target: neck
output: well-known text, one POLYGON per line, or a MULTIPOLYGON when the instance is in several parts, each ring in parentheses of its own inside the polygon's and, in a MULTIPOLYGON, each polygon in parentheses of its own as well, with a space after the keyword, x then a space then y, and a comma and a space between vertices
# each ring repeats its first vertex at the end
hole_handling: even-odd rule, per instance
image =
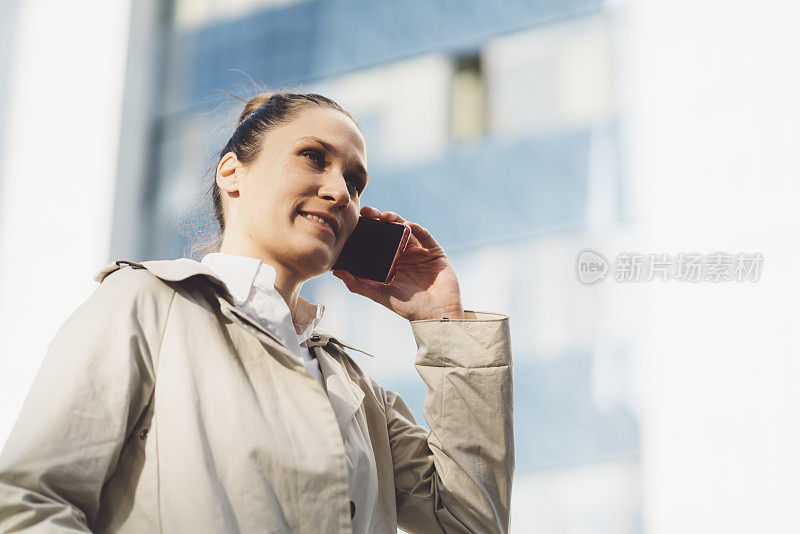
POLYGON ((302 332, 303 326, 308 324, 315 315, 315 306, 299 296, 300 290, 305 280, 299 276, 293 271, 270 257, 248 247, 238 246, 224 239, 219 252, 224 253, 246 256, 259 259, 264 263, 271 265, 275 269, 276 275, 274 287, 288 305, 297 334, 302 332))

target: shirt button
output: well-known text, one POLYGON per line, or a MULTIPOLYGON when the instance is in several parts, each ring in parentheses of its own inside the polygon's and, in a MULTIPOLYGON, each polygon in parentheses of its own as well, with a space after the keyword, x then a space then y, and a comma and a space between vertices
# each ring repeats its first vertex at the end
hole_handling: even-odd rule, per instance
POLYGON ((353 519, 355 514, 355 505, 353 501, 350 501, 350 507, 351 519, 353 519))

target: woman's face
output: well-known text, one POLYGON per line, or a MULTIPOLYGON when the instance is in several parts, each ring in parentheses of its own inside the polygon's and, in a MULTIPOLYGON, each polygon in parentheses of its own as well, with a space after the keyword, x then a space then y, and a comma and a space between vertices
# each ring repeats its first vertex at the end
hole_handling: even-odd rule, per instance
POLYGON ((340 111, 315 107, 301 110, 288 122, 274 128, 266 134, 257 160, 247 167, 235 161, 228 167, 236 166, 236 186, 224 187, 226 162, 221 162, 217 178, 221 188, 233 193, 227 199, 225 242, 232 242, 242 254, 255 255, 290 270, 300 278, 307 279, 324 273, 332 266, 359 219, 360 197, 367 183, 365 140, 352 120, 340 111), (313 214, 327 221, 329 225, 309 218, 313 214))

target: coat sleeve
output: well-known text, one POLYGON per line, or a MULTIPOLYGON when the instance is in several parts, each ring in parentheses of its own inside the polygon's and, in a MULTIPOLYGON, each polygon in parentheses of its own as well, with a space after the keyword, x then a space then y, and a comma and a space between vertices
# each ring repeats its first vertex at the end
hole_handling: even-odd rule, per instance
POLYGON ((467 319, 412 320, 411 325, 418 347, 415 366, 428 387, 422 412, 430 427, 430 432, 417 425, 411 412, 401 397, 392 391, 385 392, 388 432, 393 459, 398 522, 399 527, 411 533, 472 532, 489 533, 506 532, 508 528, 510 496, 514 462, 512 363, 508 319, 506 315, 467 311, 467 319))
POLYGON ((107 277, 88 299, 77 308, 62 325, 48 346, 44 359, 14 427, 0 456, 0 532, 66 532, 89 531, 99 506, 101 489, 114 470, 124 442, 149 400, 154 382, 152 350, 157 350, 164 322, 174 291, 143 270, 124 268, 107 277))

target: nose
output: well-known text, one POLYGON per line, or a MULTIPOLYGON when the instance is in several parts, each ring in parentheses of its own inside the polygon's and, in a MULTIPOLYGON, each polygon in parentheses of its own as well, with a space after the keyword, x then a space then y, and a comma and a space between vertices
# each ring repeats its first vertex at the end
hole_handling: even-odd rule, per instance
POLYGON ((333 172, 328 175, 326 180, 322 183, 318 191, 318 195, 322 198, 334 202, 335 207, 343 207, 348 205, 351 199, 347 185, 342 174, 337 172, 333 172))

